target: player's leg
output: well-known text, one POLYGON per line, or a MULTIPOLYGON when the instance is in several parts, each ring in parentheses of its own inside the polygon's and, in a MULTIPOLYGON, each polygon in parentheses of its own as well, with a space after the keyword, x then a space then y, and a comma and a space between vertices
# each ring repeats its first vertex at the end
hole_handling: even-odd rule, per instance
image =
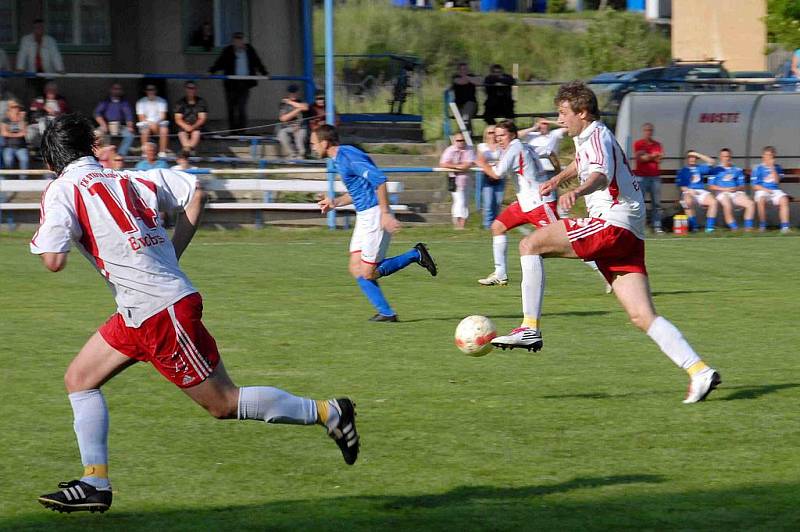
POLYGON ((767 216, 766 209, 767 199, 767 195, 764 191, 760 190, 755 192, 754 199, 756 204, 759 221, 759 230, 763 232, 767 230, 767 216))
POLYGON ((745 231, 749 231, 753 229, 754 221, 753 221, 755 213, 755 205, 752 199, 743 192, 739 191, 735 193, 733 200, 734 204, 744 209, 744 216, 743 214, 744 221, 743 223, 745 231))
POLYGON ((370 320, 392 322, 397 321, 396 313, 389 304, 376 280, 378 276, 377 267, 381 250, 381 244, 386 245, 383 237, 389 235, 380 227, 380 216, 379 209, 375 208, 368 211, 357 213, 355 225, 350 245, 350 256, 349 269, 363 293, 378 312, 370 320))
POLYGON ((788 194, 783 193, 779 198, 778 202, 779 212, 780 230, 782 233, 786 233, 790 232, 790 203, 788 194))
POLYGON ((508 281, 507 268, 507 249, 508 245, 507 232, 512 229, 527 222, 517 201, 515 201, 502 211, 491 224, 493 257, 494 265, 494 272, 485 278, 478 280, 479 284, 486 286, 499 285, 506 285, 508 281))
POLYGON ((708 192, 705 192, 700 201, 706 208, 706 221, 705 232, 714 232, 717 217, 719 204, 714 195, 708 192))
POLYGON ((374 238, 380 238, 379 248, 375 258, 377 264, 372 270, 372 276, 366 278, 373 279, 377 279, 377 277, 385 277, 403 269, 413 263, 418 264, 429 272, 431 276, 436 276, 438 272, 438 268, 427 247, 424 243, 418 242, 411 248, 402 254, 392 257, 384 258, 388 249, 392 235, 380 228, 380 235, 374 238))
POLYGON ((729 193, 723 192, 718 194, 716 199, 722 208, 725 222, 731 230, 738 230, 738 225, 735 219, 732 202, 729 193))
POLYGON ((124 355, 112 347, 97 331, 86 343, 70 364, 64 376, 65 385, 73 411, 75 431, 84 472, 80 479, 58 484, 61 490, 40 496, 38 501, 46 507, 60 512, 89 511, 103 512, 110 507, 112 500, 111 488, 108 476, 108 441, 109 419, 107 406, 100 387, 115 375, 136 362, 133 358, 124 355))
POLYGON ((647 274, 631 272, 617 274, 613 280, 614 292, 633 324, 651 338, 675 365, 687 372, 691 380, 688 394, 684 402, 691 403, 702 401, 721 381, 718 373, 704 363, 676 327, 663 317, 658 315, 653 304, 647 274))
POLYGON ((681 192, 681 200, 680 202, 688 221, 690 231, 694 231, 697 229, 696 214, 696 202, 694 196, 690 190, 685 190, 681 192))

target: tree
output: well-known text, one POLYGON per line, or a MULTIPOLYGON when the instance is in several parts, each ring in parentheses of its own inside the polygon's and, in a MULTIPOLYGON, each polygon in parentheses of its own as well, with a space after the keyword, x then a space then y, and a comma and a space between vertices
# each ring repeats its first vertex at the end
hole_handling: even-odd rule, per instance
POLYGON ((796 0, 768 0, 767 8, 768 14, 766 18, 767 30, 771 41, 781 45, 788 49, 796 49, 800 48, 800 3, 796 0))

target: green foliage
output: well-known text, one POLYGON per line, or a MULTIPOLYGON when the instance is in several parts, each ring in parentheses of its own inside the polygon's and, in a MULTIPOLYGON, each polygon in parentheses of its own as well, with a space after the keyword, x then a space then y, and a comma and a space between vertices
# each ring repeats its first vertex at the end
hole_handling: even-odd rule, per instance
POLYGON ((564 13, 568 11, 568 4, 567 0, 549 0, 547 4, 547 13, 564 13))
POLYGON ((584 64, 600 71, 615 71, 663 64, 670 58, 670 43, 661 35, 652 29, 642 16, 635 13, 619 12, 609 9, 601 12, 590 24, 582 51, 584 64))
POLYGON ((771 41, 782 45, 788 49, 795 49, 800 48, 800 3, 796 0, 769 0, 767 5, 768 13, 766 20, 768 32, 770 36, 771 41))

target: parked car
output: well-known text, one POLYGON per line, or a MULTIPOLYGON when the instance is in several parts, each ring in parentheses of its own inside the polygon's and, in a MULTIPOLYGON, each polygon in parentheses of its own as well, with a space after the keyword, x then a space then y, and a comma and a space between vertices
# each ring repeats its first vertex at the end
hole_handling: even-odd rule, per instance
POLYGON ((761 91, 774 90, 780 86, 774 73, 767 71, 737 71, 730 74, 736 81, 742 84, 738 86, 739 90, 748 91, 761 91))

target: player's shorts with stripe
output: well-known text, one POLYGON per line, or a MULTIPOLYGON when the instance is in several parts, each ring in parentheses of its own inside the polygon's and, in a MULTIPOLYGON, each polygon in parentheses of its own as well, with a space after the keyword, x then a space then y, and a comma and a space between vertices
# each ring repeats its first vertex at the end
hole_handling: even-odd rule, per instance
POLYGON ((545 203, 527 212, 522 211, 518 201, 515 201, 501 212, 496 219, 509 229, 528 223, 538 227, 543 227, 555 222, 559 219, 557 212, 557 201, 545 203))
POLYGON ((126 356, 142 362, 149 362, 163 375, 173 383, 182 388, 192 387, 204 381, 218 365, 220 358, 216 343, 202 322, 202 298, 199 293, 193 293, 181 299, 172 305, 149 318, 138 328, 128 327, 119 313, 114 314, 98 331, 108 344, 126 356))
POLYGON ((641 273, 647 275, 645 264, 645 252, 644 241, 636 237, 634 233, 624 228, 612 225, 606 220, 598 218, 566 218, 562 220, 566 228, 568 237, 574 251, 583 261, 595 261, 599 269, 609 283, 611 283, 615 273, 641 273))
POLYGON ((769 202, 770 202, 775 206, 779 206, 781 198, 789 196, 786 193, 779 189, 772 189, 768 190, 759 190, 755 191, 754 196, 754 201, 760 201, 761 198, 765 198, 769 202))
POLYGON ((381 224, 381 213, 379 205, 362 211, 357 212, 355 225, 351 239, 349 249, 350 253, 360 252, 362 261, 372 264, 376 264, 383 260, 390 244, 391 237, 390 233, 384 230, 381 224))

